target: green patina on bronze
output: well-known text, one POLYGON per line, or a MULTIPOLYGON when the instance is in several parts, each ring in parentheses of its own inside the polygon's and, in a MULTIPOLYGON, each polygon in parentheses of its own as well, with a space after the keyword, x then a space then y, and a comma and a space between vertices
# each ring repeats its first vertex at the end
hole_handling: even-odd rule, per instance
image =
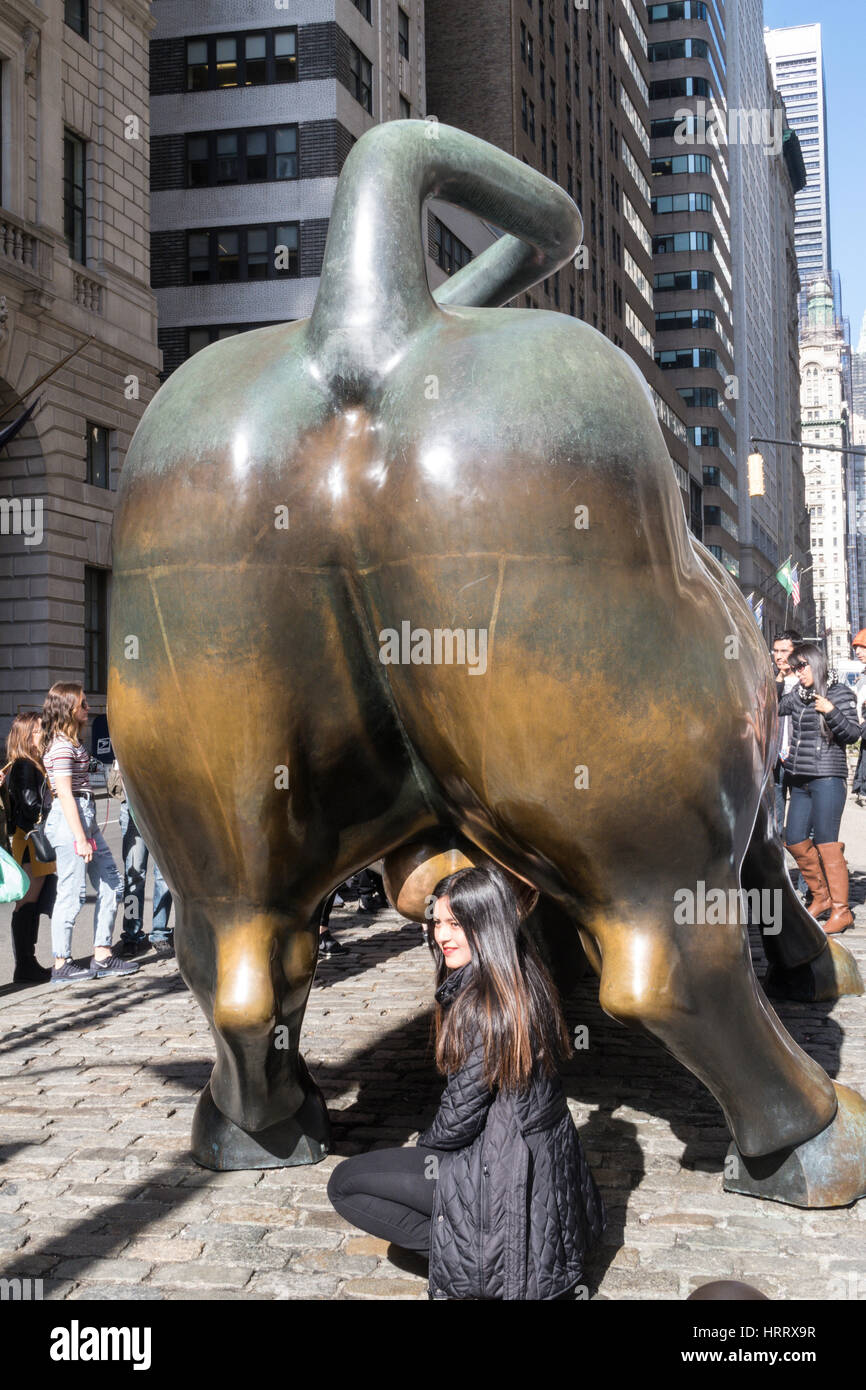
MULTIPOLYGON (((393 898, 411 872, 413 902, 448 854, 493 858, 542 895, 528 922, 563 982, 575 976, 585 953, 599 974, 602 1007, 659 1038, 720 1100, 740 1152, 756 1157, 807 1144, 821 1132, 851 1148, 831 1080, 789 1037, 756 985, 743 924, 676 926, 673 893, 693 885, 767 887, 784 895, 783 932, 766 940, 777 984, 813 998, 863 987, 843 948, 828 943, 792 891, 762 793, 775 753, 776 697, 768 655, 738 588, 690 534, 651 398, 633 362, 599 333, 565 315, 497 307, 567 262, 581 241, 580 214, 563 191, 520 162, 462 132, 416 121, 375 127, 351 151, 336 192, 319 292, 311 319, 239 335, 198 353, 172 376, 145 413, 124 466, 115 531, 109 711, 112 735, 141 828, 176 898, 178 964, 212 1025, 217 1063, 195 1117, 194 1154, 212 1168, 313 1162, 328 1150, 327 1112, 296 1045, 316 962, 317 905, 350 872, 384 855, 393 898), (430 194, 452 201, 504 228, 504 236, 432 296, 426 280, 419 212, 430 194), (484 662, 385 663, 386 642, 406 624, 415 632, 462 634, 484 662)), ((853 1199, 866 1189, 865 1143, 856 1162, 839 1163, 839 1184, 814 1203, 853 1199)))

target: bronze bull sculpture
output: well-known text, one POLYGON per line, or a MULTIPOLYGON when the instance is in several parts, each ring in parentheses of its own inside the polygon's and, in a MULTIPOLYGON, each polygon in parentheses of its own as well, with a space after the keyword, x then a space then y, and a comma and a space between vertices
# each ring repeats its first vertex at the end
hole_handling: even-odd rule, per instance
POLYGON ((737 586, 687 531, 678 489, 648 391, 631 359, 585 323, 557 313, 495 308, 565 264, 580 245, 581 216, 564 192, 522 163, 454 128, 398 121, 371 129, 350 152, 335 196, 320 287, 311 318, 241 334, 198 353, 173 374, 142 417, 123 472, 115 529, 109 708, 111 731, 137 821, 176 898, 178 965, 212 1024, 217 1064, 195 1112, 193 1154, 214 1169, 315 1162, 328 1151, 327 1111, 297 1047, 316 962, 318 905, 350 873, 383 855, 391 900, 418 918, 442 868, 489 856, 541 897, 528 923, 564 981, 583 948, 599 976, 604 1011, 657 1037, 720 1101, 735 1142, 726 1167, 727 1187, 813 1207, 847 1203, 866 1192, 866 1106, 855 1092, 834 1083, 788 1036, 754 978, 744 922, 679 911, 689 892, 730 903, 741 886, 781 894, 781 925, 763 936, 777 989, 823 1000, 863 988, 845 947, 827 939, 793 893, 764 792, 775 755, 776 695, 766 648, 737 586), (507 233, 431 296, 418 223, 427 195, 460 203, 507 233))

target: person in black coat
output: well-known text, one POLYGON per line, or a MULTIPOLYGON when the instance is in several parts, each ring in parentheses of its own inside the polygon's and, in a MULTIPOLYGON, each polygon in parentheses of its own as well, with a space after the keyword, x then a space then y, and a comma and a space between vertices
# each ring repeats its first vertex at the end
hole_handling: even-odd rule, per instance
POLYGON ((516 899, 502 872, 471 867, 443 879, 434 890, 433 951, 437 966, 435 1027, 437 1067, 449 1078, 436 1115, 414 1148, 378 1150, 346 1160, 333 1171, 327 1192, 335 1208, 356 1226, 393 1243, 429 1254, 429 1295, 440 1300, 550 1300, 569 1294, 582 1280, 586 1252, 606 1227, 604 1207, 571 1118, 556 1065, 571 1049, 554 985, 521 929, 516 899))
POLYGON ((779 683, 779 714, 791 717, 791 746, 785 765, 785 778, 791 794, 786 829, 787 848, 795 859, 811 891, 810 913, 819 920, 825 917, 824 932, 836 935, 855 922, 849 906, 849 877, 839 830, 847 793, 848 768, 845 747, 861 738, 853 690, 831 678, 823 651, 813 643, 802 643, 794 648, 789 658, 789 669, 797 675, 799 686, 785 694, 779 683))
POLYGON ((14 907, 11 924, 15 964, 13 978, 14 983, 40 983, 51 979, 51 970, 39 964, 35 954, 40 914, 52 915, 57 882, 54 862, 39 861, 32 852, 28 835, 47 812, 51 800, 39 751, 40 717, 36 712, 17 716, 11 726, 7 740, 7 768, 6 787, 9 804, 9 825, 12 855, 26 871, 31 881, 29 891, 14 907))

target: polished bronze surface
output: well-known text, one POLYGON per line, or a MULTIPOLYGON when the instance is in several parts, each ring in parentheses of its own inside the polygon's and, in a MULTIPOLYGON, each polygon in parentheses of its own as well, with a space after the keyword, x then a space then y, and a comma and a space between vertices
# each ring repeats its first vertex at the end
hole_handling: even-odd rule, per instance
POLYGON ((776 690, 763 640, 736 585, 687 531, 678 489, 647 388, 632 361, 592 328, 563 314, 493 308, 567 262, 580 242, 580 215, 563 191, 520 162, 455 129, 399 120, 373 128, 351 150, 336 191, 318 297, 311 319, 237 335, 196 354, 171 377, 144 414, 123 471, 115 529, 109 708, 111 730, 137 820, 176 898, 178 964, 212 1024, 217 1063, 196 1117, 195 1155, 209 1166, 259 1166, 263 1150, 279 1163, 314 1161, 328 1146, 325 1108, 297 1049, 316 958, 318 906, 331 888, 363 865, 398 850, 418 873, 431 844, 471 845, 537 889, 565 975, 585 951, 600 975, 600 1003, 611 1016, 651 1032, 718 1097, 741 1154, 761 1155, 806 1142, 833 1123, 838 1099, 828 1076, 788 1036, 755 980, 743 921, 677 912, 681 896, 736 895, 745 858, 751 887, 779 891, 785 906, 775 956, 783 979, 829 950, 821 932, 796 903, 761 800, 776 751, 776 690), (421 203, 435 193, 492 220, 507 234, 431 296, 419 228, 421 203))

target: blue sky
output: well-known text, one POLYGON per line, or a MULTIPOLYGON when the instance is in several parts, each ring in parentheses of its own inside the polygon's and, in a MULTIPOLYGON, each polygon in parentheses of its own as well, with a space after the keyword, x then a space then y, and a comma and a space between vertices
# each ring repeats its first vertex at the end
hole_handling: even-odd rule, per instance
POLYGON ((852 343, 856 349, 866 303, 866 133, 863 114, 864 66, 866 62, 866 3, 862 0, 764 0, 765 25, 773 28, 820 21, 822 27, 828 126, 831 247, 833 266, 841 275, 843 313, 850 318, 852 343))

